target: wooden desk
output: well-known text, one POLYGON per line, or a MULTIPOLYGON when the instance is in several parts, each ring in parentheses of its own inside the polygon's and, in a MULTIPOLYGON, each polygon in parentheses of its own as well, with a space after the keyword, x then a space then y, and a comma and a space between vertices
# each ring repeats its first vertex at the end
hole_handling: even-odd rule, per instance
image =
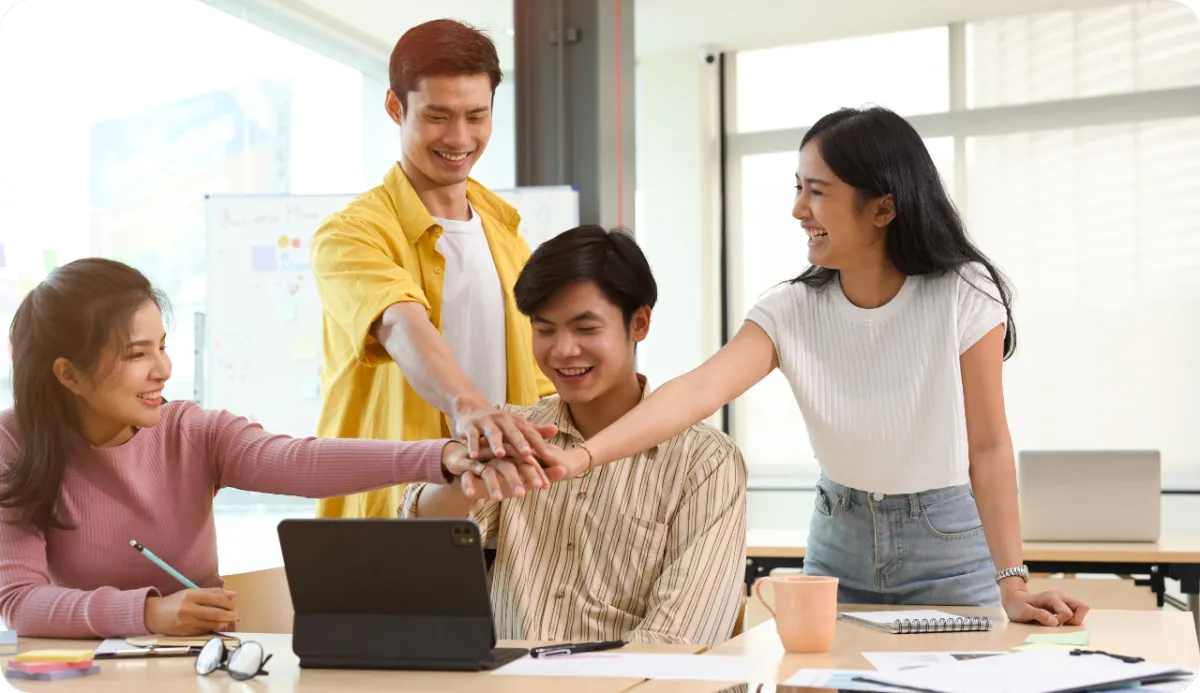
MULTIPOLYGON (((1078 542, 1023 542, 1024 557, 1032 572, 1045 573, 1146 574, 1150 576, 1150 587, 1157 597, 1159 607, 1163 606, 1165 594, 1165 578, 1179 579, 1196 627, 1200 631, 1200 536, 1192 537, 1165 537, 1156 543, 1131 542, 1125 543, 1078 542)), ((801 567, 806 552, 807 530, 751 530, 747 532, 747 560, 746 579, 748 587, 758 577, 780 567, 801 567)))
MULTIPOLYGON (((194 657, 175 657, 155 659, 98 660, 102 672, 92 676, 53 682, 54 690, 122 693, 145 690, 160 693, 292 693, 339 693, 357 690, 383 690, 429 692, 481 692, 528 693, 568 691, 575 693, 618 693, 629 690, 644 681, 638 678, 569 678, 494 676, 487 673, 404 671, 369 671, 300 669, 298 659, 291 650, 291 635, 238 633, 240 639, 258 641, 272 658, 265 668, 270 673, 247 682, 236 682, 222 670, 201 678, 194 671, 194 657)), ((21 638, 20 651, 57 648, 86 649, 95 647, 100 641, 27 639, 21 638)), ((700 653, 704 647, 681 645, 630 645, 625 651, 683 654, 700 653)), ((502 642, 501 647, 530 647, 550 643, 502 642)), ((30 690, 51 684, 21 681, 21 690, 30 690)), ((1 665, 12 657, 0 657, 1 665)))
MULTIPOLYGON (((1149 660, 1194 670, 1200 667, 1200 651, 1190 615, 1182 612, 1132 611, 1092 611, 1082 628, 1052 628, 1010 623, 1000 609, 954 608, 949 611, 966 615, 986 615, 992 618, 994 628, 989 632, 944 634, 893 635, 839 620, 832 650, 827 654, 807 655, 785 653, 777 635, 774 622, 769 621, 720 646, 711 649, 708 654, 753 656, 776 660, 772 678, 752 683, 781 683, 802 668, 874 669, 863 656, 862 652, 907 651, 970 651, 1007 650, 1021 644, 1030 633, 1089 631, 1091 646, 1118 653, 1143 656, 1149 660)), ((695 682, 649 681, 635 689, 635 693, 705 693, 721 691, 742 682, 695 682)), ((890 607, 846 607, 841 610, 882 610, 890 607)))

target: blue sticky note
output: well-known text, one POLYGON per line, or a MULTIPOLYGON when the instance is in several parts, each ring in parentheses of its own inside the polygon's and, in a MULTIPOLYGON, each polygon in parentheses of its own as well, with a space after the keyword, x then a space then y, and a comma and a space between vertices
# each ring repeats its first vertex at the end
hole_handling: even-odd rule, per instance
POLYGON ((252 249, 252 270, 275 270, 277 267, 277 256, 276 249, 272 246, 254 246, 252 249))

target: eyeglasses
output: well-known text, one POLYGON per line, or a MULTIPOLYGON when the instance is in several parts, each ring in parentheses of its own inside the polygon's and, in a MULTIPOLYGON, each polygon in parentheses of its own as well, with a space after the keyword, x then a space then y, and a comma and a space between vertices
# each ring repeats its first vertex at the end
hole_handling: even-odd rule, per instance
POLYGON ((243 681, 251 679, 259 675, 269 675, 263 668, 273 655, 264 655, 263 648, 259 643, 252 641, 243 642, 229 653, 222 638, 214 637, 203 646, 195 662, 195 671, 202 676, 206 676, 219 669, 225 669, 234 680, 243 681))

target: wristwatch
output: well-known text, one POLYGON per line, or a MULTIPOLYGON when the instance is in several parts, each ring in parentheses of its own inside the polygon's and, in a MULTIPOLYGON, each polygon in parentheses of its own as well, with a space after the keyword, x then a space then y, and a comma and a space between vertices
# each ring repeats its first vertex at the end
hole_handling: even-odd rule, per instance
POLYGON ((1029 579, 1029 568, 1025 565, 1008 568, 995 572, 995 580, 998 582, 1009 577, 1020 577, 1027 583, 1029 579))

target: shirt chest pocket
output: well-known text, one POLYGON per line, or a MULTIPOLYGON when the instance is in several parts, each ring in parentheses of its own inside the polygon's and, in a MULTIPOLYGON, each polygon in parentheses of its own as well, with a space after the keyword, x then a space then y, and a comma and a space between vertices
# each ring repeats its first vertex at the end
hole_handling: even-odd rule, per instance
POLYGON ((582 563, 588 593, 594 599, 605 605, 630 613, 641 615, 652 588, 664 568, 668 525, 626 515, 619 515, 604 528, 602 539, 594 544, 582 563))

